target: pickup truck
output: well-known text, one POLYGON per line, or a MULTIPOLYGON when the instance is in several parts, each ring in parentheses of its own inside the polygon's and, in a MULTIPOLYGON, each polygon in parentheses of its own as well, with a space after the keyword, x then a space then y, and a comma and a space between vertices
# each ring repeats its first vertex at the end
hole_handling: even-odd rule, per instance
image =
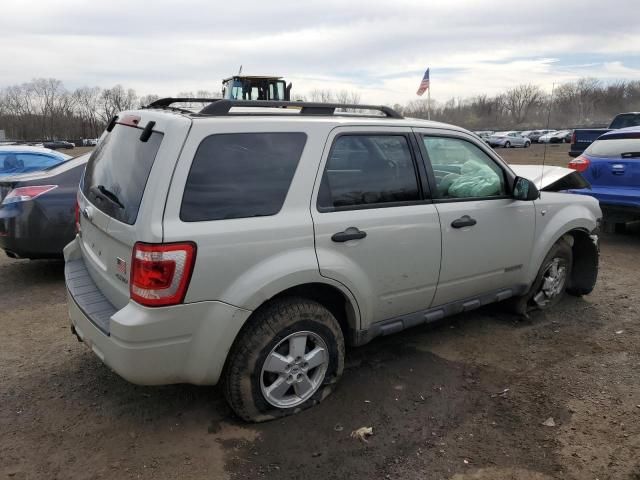
POLYGON ((600 136, 612 130, 629 127, 640 126, 640 112, 630 112, 616 115, 610 124, 608 128, 592 129, 575 129, 571 139, 571 145, 569 155, 574 158, 580 155, 600 136))

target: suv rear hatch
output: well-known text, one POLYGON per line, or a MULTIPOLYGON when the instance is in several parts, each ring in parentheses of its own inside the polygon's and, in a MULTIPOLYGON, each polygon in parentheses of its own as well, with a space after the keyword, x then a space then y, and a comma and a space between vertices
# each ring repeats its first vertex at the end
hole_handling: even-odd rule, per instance
POLYGON ((78 196, 79 222, 80 233, 78 238, 85 267, 99 290, 116 309, 124 307, 130 299, 129 280, 133 247, 136 242, 159 243, 163 241, 162 218, 167 192, 175 165, 191 125, 191 120, 184 115, 148 110, 121 113, 109 126, 89 159, 78 196))
POLYGON ((616 132, 604 136, 596 141, 579 157, 571 162, 569 166, 579 171, 592 185, 591 194, 604 203, 623 205, 638 205, 640 201, 640 132, 634 133, 616 132))

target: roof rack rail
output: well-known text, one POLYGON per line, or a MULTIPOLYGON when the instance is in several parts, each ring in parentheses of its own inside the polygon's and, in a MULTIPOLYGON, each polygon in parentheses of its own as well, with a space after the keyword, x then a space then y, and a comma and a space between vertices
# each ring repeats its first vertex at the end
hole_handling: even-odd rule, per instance
MULTIPOLYGON (((374 105, 352 104, 326 103, 294 101, 249 100, 239 100, 217 99, 206 106, 198 113, 202 115, 219 116, 229 115, 231 109, 235 107, 252 108, 280 108, 295 107, 300 108, 300 115, 334 115, 337 109, 370 110, 382 112, 386 117, 399 119, 404 118, 398 112, 386 106, 374 105)), ((191 101, 207 101, 202 99, 188 99, 191 101)))
POLYGON ((175 103, 210 103, 215 102, 221 100, 220 98, 199 98, 177 97, 169 97, 165 98, 161 98, 142 108, 165 108, 175 103))

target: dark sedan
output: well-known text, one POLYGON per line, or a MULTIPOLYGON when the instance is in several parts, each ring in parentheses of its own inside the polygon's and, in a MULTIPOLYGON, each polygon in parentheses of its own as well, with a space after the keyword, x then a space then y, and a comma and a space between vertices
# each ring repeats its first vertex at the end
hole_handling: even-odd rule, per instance
POLYGON ((78 185, 90 154, 85 154, 43 171, 35 173, 15 175, 0 179, 0 246, 11 258, 60 258, 65 245, 75 237, 75 208, 78 185))
POLYGON ((75 144, 67 141, 61 140, 55 140, 51 141, 45 141, 43 144, 45 148, 48 148, 53 150, 60 149, 71 149, 75 148, 75 144))

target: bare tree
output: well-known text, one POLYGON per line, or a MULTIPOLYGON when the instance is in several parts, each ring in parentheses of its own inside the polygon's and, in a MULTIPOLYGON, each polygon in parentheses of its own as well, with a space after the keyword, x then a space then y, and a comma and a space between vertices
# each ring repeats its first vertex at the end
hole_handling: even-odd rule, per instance
POLYGON ((103 90, 100 99, 100 115, 104 123, 108 123, 109 120, 119 112, 136 108, 138 99, 135 90, 131 89, 126 90, 119 84, 109 89, 103 90))
POLYGON ((532 107, 538 103, 543 98, 543 93, 539 86, 530 85, 520 85, 510 89, 501 96, 501 103, 503 107, 508 113, 517 125, 523 123, 532 107))
POLYGON ((82 87, 75 90, 73 94, 75 101, 77 115, 82 119, 82 129, 81 138, 95 138, 99 135, 99 131, 103 128, 103 123, 101 120, 99 110, 101 91, 99 87, 82 87))

